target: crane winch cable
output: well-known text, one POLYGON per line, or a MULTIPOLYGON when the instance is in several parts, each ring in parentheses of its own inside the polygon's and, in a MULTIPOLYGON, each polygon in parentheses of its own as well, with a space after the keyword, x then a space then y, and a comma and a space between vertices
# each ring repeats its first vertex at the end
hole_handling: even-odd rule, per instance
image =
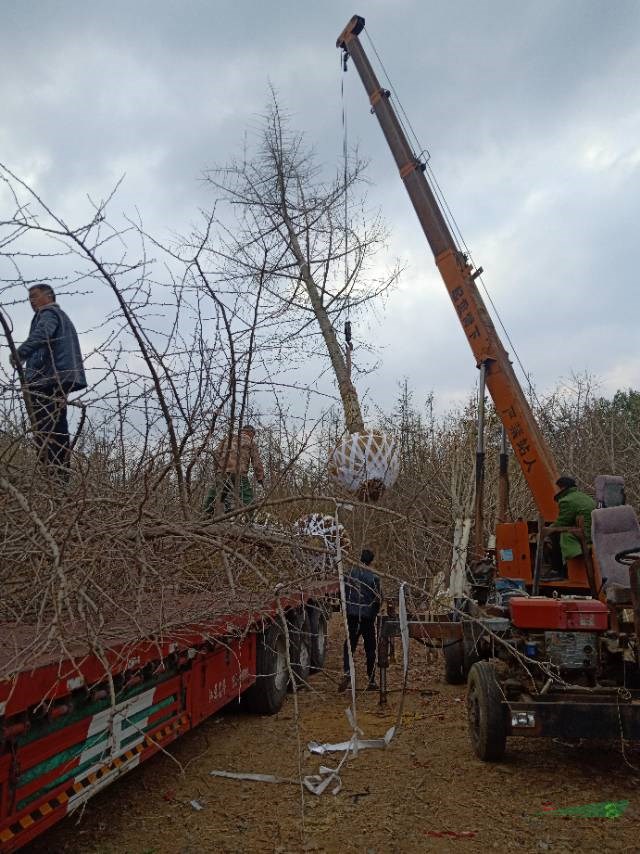
POLYGON ((345 341, 345 358, 349 379, 351 379, 351 368, 352 364, 351 353, 353 349, 351 330, 349 287, 349 260, 348 256, 349 246, 348 240, 349 234, 348 205, 348 127, 345 103, 344 82, 344 75, 348 54, 340 55, 340 78, 341 98, 342 132, 343 176, 344 208, 344 279, 346 318, 344 327, 345 341))
MULTIPOLYGON (((429 151, 422 146, 381 58, 366 27, 364 32, 397 104, 400 113, 398 117, 401 125, 406 135, 411 136, 419 155, 415 155, 425 166, 425 171, 432 189, 442 209, 442 213, 451 229, 457 248, 464 251, 475 268, 479 269, 473 259, 471 251, 467 245, 461 230, 452 212, 442 189, 429 162, 430 156, 422 161, 421 154, 429 151)), ((540 409, 542 409, 541 403, 531 382, 529 373, 525 368, 517 350, 483 279, 481 275, 477 277, 480 282, 498 322, 503 332, 531 394, 540 409)), ((343 68, 346 70, 346 61, 343 68)))
MULTIPOLYGON (((406 136, 412 137, 415 147, 412 155, 419 161, 423 162, 430 175, 435 178, 429 165, 430 154, 427 149, 422 146, 400 99, 397 91, 386 69, 371 37, 365 27, 364 32, 375 55, 391 92, 399 108, 398 120, 406 136)), ((457 249, 461 251, 462 247, 460 243, 462 236, 456 222, 452 217, 450 209, 437 182, 430 181, 431 188, 439 203, 445 220, 449 226, 457 249)))

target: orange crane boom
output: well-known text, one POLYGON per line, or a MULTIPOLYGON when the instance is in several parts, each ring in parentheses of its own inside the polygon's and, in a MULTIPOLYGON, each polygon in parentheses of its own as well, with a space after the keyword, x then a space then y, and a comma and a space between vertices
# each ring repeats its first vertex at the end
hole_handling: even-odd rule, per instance
POLYGON ((558 507, 554 499, 558 474, 552 453, 537 423, 475 282, 482 269, 473 270, 466 256, 458 247, 425 174, 425 165, 413 150, 390 102, 390 92, 381 87, 358 36, 364 27, 364 18, 356 15, 349 22, 336 42, 352 60, 359 74, 397 165, 404 184, 415 210, 478 366, 485 365, 487 387, 540 513, 547 522, 555 520, 558 507))

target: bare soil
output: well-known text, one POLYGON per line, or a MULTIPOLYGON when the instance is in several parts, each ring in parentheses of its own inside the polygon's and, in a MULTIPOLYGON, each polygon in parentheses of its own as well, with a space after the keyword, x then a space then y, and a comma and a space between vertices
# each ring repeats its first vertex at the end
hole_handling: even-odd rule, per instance
MULTIPOLYGON (((25 850, 29 854, 63 852, 94 854, 199 854, 203 852, 422 852, 539 851, 636 852, 640 850, 640 748, 621 750, 621 743, 607 742, 572 746, 548 740, 509 739, 506 760, 495 764, 483 764, 472 755, 466 729, 465 688, 444 685, 441 658, 412 641, 410 689, 406 698, 402 729, 386 750, 363 751, 342 766, 342 791, 315 797, 299 785, 244 782, 210 777, 210 770, 258 772, 297 778, 316 773, 321 764, 336 766, 340 755, 321 758, 306 751, 307 742, 347 740, 351 730, 344 713, 349 697, 336 691, 340 670, 340 621, 333 619, 327 671, 312 678, 311 688, 298 692, 298 717, 292 695, 275 717, 255 717, 232 708, 206 722, 171 746, 171 755, 156 756, 90 801, 81 815, 71 816, 25 850), (544 812, 550 803, 557 808, 629 800, 629 807, 617 818, 560 817, 544 812), (204 808, 196 811, 190 801, 197 800, 204 808)), ((377 692, 358 694, 358 722, 367 737, 381 736, 393 722, 399 701, 400 665, 391 668, 389 706, 380 709, 377 692)), ((357 650, 358 675, 362 679, 363 654, 357 650)))

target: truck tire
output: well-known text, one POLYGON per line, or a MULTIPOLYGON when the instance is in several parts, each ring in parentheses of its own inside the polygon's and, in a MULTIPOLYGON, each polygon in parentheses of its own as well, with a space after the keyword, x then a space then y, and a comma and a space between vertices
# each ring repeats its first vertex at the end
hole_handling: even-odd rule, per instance
POLYGON ((309 618, 306 609, 292 613, 288 620, 289 642, 291 668, 297 685, 307 684, 311 671, 311 630, 309 618))
POLYGON ((314 604, 307 611, 310 629, 311 659, 311 672, 318 672, 323 668, 326 656, 327 644, 327 617, 321 604, 314 604))
POLYGON ((465 658, 463 642, 461 640, 446 644, 443 649, 445 669, 445 680, 447 684, 456 685, 465 683, 467 675, 465 665, 465 658))
POLYGON ((472 666, 468 676, 467 704, 469 735, 476 756, 483 761, 497 761, 503 758, 506 749, 507 727, 506 713, 503 704, 503 696, 498 683, 494 666, 489 661, 479 661, 472 666))
POLYGON ((289 679, 289 673, 287 664, 285 636, 282 627, 274 623, 267 628, 257 639, 256 662, 257 680, 245 693, 243 698, 247 708, 253 712, 264 715, 272 715, 278 712, 282 706, 287 690, 289 679))

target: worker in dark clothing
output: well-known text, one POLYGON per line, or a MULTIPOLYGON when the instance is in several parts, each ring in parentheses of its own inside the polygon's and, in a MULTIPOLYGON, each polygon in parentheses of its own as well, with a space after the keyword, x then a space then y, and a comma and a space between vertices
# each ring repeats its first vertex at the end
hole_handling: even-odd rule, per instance
POLYGON ((345 580, 346 609, 349 637, 344 644, 344 677, 339 686, 340 691, 346 690, 350 685, 349 666, 349 645, 353 654, 356 649, 361 635, 364 643, 368 681, 368 690, 377 690, 378 686, 375 684, 376 638, 375 622, 381 606, 382 598, 381 584, 379 576, 369 569, 374 560, 374 553, 368 549, 364 549, 361 554, 361 562, 367 568, 353 566, 345 580))
MULTIPOLYGON (((30 397, 35 442, 38 448, 41 462, 54 467, 54 471, 64 480, 68 479, 70 463, 70 441, 67 417, 67 397, 69 393, 86 388, 86 380, 77 333, 70 319, 55 301, 55 293, 47 283, 31 286, 29 290, 29 300, 34 313, 27 340, 17 348, 18 361, 24 364, 26 391, 30 397)), ((17 368, 16 361, 11 357, 12 367, 17 368)))
MULTIPOLYGON (((553 523, 553 527, 577 527, 577 520, 580 516, 583 521, 584 532, 587 546, 591 545, 591 513, 596 507, 595 501, 587 494, 578 490, 575 479, 569 476, 562 476, 555 482, 560 491, 553 497, 559 506, 558 516, 553 523)), ((554 558, 552 572, 544 577, 549 580, 568 578, 567 561, 582 554, 583 550, 581 540, 573 534, 564 532, 552 535, 552 543, 554 558)))

